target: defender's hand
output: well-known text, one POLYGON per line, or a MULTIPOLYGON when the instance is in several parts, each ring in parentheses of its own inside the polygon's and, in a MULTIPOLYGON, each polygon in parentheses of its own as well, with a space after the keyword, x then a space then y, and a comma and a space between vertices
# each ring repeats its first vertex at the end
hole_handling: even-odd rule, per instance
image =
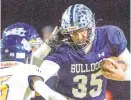
POLYGON ((58 26, 56 26, 51 35, 49 38, 49 39, 46 40, 46 43, 52 48, 53 46, 53 48, 61 44, 61 35, 63 34, 60 33, 61 31, 60 27, 59 29, 58 26))
POLYGON ((31 64, 36 64, 36 62, 40 62, 36 65, 40 66, 39 65, 41 64, 41 60, 42 62, 43 60, 50 52, 50 51, 62 43, 61 39, 62 41, 62 37, 61 31, 60 27, 59 30, 57 26, 56 26, 53 32, 52 31, 52 35, 48 38, 50 39, 45 40, 47 41, 41 45, 42 46, 38 48, 32 55, 31 60, 31 64))

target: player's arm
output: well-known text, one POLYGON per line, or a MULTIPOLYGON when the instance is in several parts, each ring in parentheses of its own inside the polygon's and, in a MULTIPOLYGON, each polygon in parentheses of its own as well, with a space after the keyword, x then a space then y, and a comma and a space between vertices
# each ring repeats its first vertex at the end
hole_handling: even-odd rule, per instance
POLYGON ((110 66, 108 70, 109 71, 104 72, 104 76, 107 76, 105 77, 113 80, 122 80, 120 81, 127 80, 131 80, 131 78, 129 72, 131 72, 130 69, 131 71, 131 63, 130 58, 131 60, 131 55, 127 48, 127 41, 123 32, 119 27, 115 26, 112 26, 108 27, 107 33, 109 33, 108 36, 108 40, 112 49, 114 52, 114 56, 118 57, 122 60, 127 64, 127 70, 125 72, 118 66, 120 65, 114 62, 111 63, 115 66, 115 69, 112 69, 110 66))
POLYGON ((40 48, 39 48, 32 54, 31 59, 31 64, 36 65, 39 67, 43 61, 43 59, 51 52, 51 48, 45 41, 40 48))
POLYGON ((42 63, 42 64, 40 68, 40 69, 42 72, 40 73, 44 74, 42 76, 43 80, 39 77, 37 77, 33 78, 33 89, 46 99, 49 100, 47 99, 51 100, 49 99, 54 100, 66 100, 65 97, 64 97, 58 93, 49 88, 45 83, 52 75, 58 71, 60 67, 59 66, 59 65, 52 61, 46 60, 42 63))
POLYGON ((130 80, 131 82, 131 73, 130 75, 131 71, 131 54, 127 48, 126 48, 122 54, 118 56, 118 57, 124 61, 126 63, 127 67, 126 71, 124 73, 124 80, 130 80))
POLYGON ((65 97, 58 93, 49 88, 43 81, 39 80, 38 80, 36 81, 35 81, 33 86, 35 91, 37 92, 43 97, 47 100, 67 100, 65 97))
POLYGON ((35 76, 34 75, 30 77, 31 80, 33 84, 30 85, 34 86, 33 85, 36 80, 40 80, 43 79, 41 80, 45 82, 56 73, 58 72, 59 68, 60 68, 58 64, 52 61, 48 60, 44 60, 40 67, 41 68, 37 68, 35 76))
POLYGON ((32 64, 35 62, 42 62, 45 57, 50 53, 50 51, 58 45, 59 45, 60 41, 59 39, 59 35, 60 29, 59 30, 57 26, 56 26, 51 35, 49 38, 49 39, 46 40, 46 42, 44 42, 42 46, 39 48, 32 54, 31 63, 32 64))
POLYGON ((113 65, 115 68, 111 69, 113 68, 109 67, 107 69, 108 71, 103 72, 104 76, 109 79, 120 81, 124 81, 131 80, 131 73, 130 75, 131 71, 131 63, 130 58, 131 60, 131 55, 127 48, 126 48, 123 53, 118 56, 118 58, 125 62, 125 63, 127 66, 127 68, 125 72, 123 69, 118 65, 120 64, 118 64, 113 61, 111 61, 113 65))

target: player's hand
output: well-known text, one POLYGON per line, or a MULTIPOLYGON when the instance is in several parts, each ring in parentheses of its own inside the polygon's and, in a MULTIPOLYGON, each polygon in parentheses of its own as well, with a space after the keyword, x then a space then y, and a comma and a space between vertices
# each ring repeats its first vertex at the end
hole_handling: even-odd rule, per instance
POLYGON ((46 40, 46 43, 51 47, 55 47, 61 44, 62 43, 61 39, 62 41, 62 34, 61 33, 62 29, 60 28, 57 27, 59 26, 56 26, 51 35, 49 38, 49 39, 46 40))
POLYGON ((114 67, 115 68, 113 68, 109 66, 105 67, 106 69, 102 71, 102 72, 105 78, 106 77, 108 79, 120 81, 123 81, 125 77, 124 70, 120 67, 118 66, 120 65, 115 62, 113 60, 112 63, 114 67))
POLYGON ((58 28, 60 29, 58 29, 57 25, 54 30, 49 38, 50 39, 45 40, 45 44, 44 42, 35 52, 33 52, 31 59, 31 64, 37 64, 38 66, 42 64, 41 63, 43 60, 50 52, 52 50, 56 47, 63 43, 62 41, 63 39, 63 35, 61 33, 62 29, 58 28))

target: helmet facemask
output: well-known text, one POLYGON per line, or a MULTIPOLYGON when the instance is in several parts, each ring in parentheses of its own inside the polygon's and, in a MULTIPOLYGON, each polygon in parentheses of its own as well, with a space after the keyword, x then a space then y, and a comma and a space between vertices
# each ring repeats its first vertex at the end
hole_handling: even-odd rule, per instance
POLYGON ((30 45, 32 50, 32 53, 36 51, 43 43, 44 42, 40 39, 42 38, 37 38, 35 39, 31 39, 29 42, 30 45))
POLYGON ((64 44, 67 44, 73 48, 73 49, 78 50, 83 50, 87 48, 91 43, 92 45, 93 39, 94 41, 95 32, 95 28, 94 27, 91 29, 84 28, 69 32, 67 33, 66 31, 65 38, 63 41, 66 43, 64 44), (72 38, 73 36, 70 35, 75 34, 76 34, 74 37, 75 38, 77 38, 77 37, 79 33, 80 35, 83 30, 85 35, 86 33, 86 37, 84 37, 84 38, 80 40, 78 39, 78 42, 77 39, 76 40, 76 41, 72 38))

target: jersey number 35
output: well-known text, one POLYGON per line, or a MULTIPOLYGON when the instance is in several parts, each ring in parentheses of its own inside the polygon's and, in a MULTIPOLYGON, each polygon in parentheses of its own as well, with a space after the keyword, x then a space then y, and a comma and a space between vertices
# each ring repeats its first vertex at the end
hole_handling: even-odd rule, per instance
MULTIPOLYGON (((78 83, 78 88, 72 88, 72 92, 74 96, 74 97, 81 98, 85 98, 83 97, 87 96, 87 87, 86 86, 88 81, 88 77, 85 75, 78 75, 74 77, 73 80, 74 82, 78 83), (81 79, 81 83, 80 81, 81 79), (79 91, 80 90, 82 91, 79 91)), ((90 82, 90 86, 97 86, 97 89, 93 88, 95 89, 90 90, 88 95, 91 95, 89 96, 94 97, 99 96, 102 91, 102 84, 103 80, 99 78, 98 80, 98 77, 102 75, 101 71, 98 72, 94 74, 91 74, 90 82)))

